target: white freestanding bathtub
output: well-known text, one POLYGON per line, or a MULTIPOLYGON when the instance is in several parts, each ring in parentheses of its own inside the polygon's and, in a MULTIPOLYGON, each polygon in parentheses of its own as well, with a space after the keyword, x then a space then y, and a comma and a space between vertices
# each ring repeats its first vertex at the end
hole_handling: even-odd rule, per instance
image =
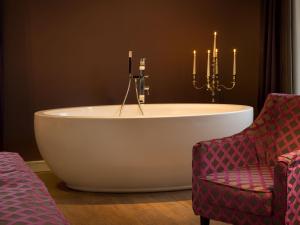
POLYGON ((146 115, 141 115, 136 105, 125 105, 121 118, 118 115, 119 105, 104 106, 65 108, 35 112, 35 130, 36 140, 41 154, 54 173, 65 182, 68 187, 75 189, 87 191, 116 192, 160 191, 186 189, 191 188, 191 164, 192 146, 198 141, 229 136, 242 130, 251 124, 253 120, 253 108, 248 106, 220 104, 147 104, 142 106, 146 115))

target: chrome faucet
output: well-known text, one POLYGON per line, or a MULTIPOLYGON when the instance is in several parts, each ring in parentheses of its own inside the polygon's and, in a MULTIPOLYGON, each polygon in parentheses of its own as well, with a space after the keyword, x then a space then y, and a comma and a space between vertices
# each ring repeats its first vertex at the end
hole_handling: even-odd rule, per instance
POLYGON ((137 75, 132 74, 132 51, 128 51, 129 69, 129 80, 127 90, 121 106, 119 112, 119 116, 121 116, 123 108, 126 102, 126 101, 131 85, 132 80, 134 82, 136 97, 139 108, 142 115, 144 115, 144 113, 141 104, 145 104, 145 91, 149 96, 149 86, 145 84, 145 80, 150 76, 145 76, 145 63, 146 59, 141 57, 140 61, 139 70, 139 74, 137 75))
POLYGON ((149 95, 149 91, 150 87, 147 85, 145 83, 146 78, 150 77, 144 74, 145 70, 145 63, 146 59, 145 58, 141 58, 140 61, 139 69, 138 86, 138 99, 141 104, 144 104, 145 102, 145 93, 146 91, 148 96, 149 95))

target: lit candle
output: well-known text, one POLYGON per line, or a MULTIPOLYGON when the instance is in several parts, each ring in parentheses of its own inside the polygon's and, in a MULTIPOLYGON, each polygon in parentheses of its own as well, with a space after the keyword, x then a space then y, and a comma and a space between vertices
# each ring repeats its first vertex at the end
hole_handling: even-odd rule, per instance
POLYGON ((191 74, 196 75, 196 50, 194 50, 193 53, 193 73, 191 74))
POLYGON ((129 60, 129 74, 131 74, 132 62, 132 51, 130 51, 128 52, 129 60))
POLYGON ((217 32, 214 32, 214 36, 213 49, 213 57, 216 57, 216 42, 217 36, 217 32))
POLYGON ((218 74, 218 49, 216 49, 215 56, 216 57, 215 62, 215 74, 218 74))
POLYGON ((210 50, 208 50, 207 53, 208 53, 207 64, 207 77, 210 76, 210 50))
POLYGON ((233 75, 236 75, 236 51, 237 53, 236 49, 233 49, 233 75))

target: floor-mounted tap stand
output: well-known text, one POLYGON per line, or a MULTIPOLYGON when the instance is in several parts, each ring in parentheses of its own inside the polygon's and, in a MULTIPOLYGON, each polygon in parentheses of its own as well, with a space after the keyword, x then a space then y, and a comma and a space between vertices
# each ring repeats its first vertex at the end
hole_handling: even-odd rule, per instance
POLYGON ((138 105, 140 111, 143 116, 144 114, 141 104, 142 103, 144 103, 144 95, 142 99, 141 96, 140 92, 141 92, 140 88, 141 84, 143 85, 142 89, 148 91, 149 91, 149 87, 145 87, 144 84, 144 79, 148 77, 146 76, 144 76, 145 64, 145 58, 141 58, 140 63, 140 68, 139 66, 140 73, 137 75, 133 75, 132 72, 132 51, 129 51, 129 80, 127 90, 121 106, 120 108, 119 115, 120 116, 121 116, 123 108, 126 103, 126 102, 131 85, 131 82, 134 82, 136 98, 138 105))

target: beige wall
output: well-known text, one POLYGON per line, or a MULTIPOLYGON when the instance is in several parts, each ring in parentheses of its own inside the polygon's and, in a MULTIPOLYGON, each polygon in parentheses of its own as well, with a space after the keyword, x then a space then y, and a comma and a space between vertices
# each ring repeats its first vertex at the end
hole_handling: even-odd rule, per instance
POLYGON ((192 49, 198 49, 198 70, 203 76, 205 72, 206 50, 212 46, 212 32, 216 29, 219 33, 220 65, 221 77, 225 83, 229 84, 232 70, 232 48, 238 48, 238 68, 237 85, 235 89, 222 95, 221 101, 225 103, 235 103, 256 106, 260 49, 260 0, 213 0, 143 0, 101 0, 76 0, 72 1, 62 0, 5 0, 4 37, 5 62, 4 95, 5 101, 4 124, 4 150, 17 151, 27 160, 40 159, 34 139, 33 126, 33 113, 38 110, 59 107, 107 104, 120 104, 127 86, 127 57, 129 48, 134 50, 134 67, 136 72, 138 57, 147 56, 147 66, 150 77, 151 94, 147 99, 147 103, 178 102, 207 102, 210 98, 205 91, 198 92, 192 88, 192 49))

